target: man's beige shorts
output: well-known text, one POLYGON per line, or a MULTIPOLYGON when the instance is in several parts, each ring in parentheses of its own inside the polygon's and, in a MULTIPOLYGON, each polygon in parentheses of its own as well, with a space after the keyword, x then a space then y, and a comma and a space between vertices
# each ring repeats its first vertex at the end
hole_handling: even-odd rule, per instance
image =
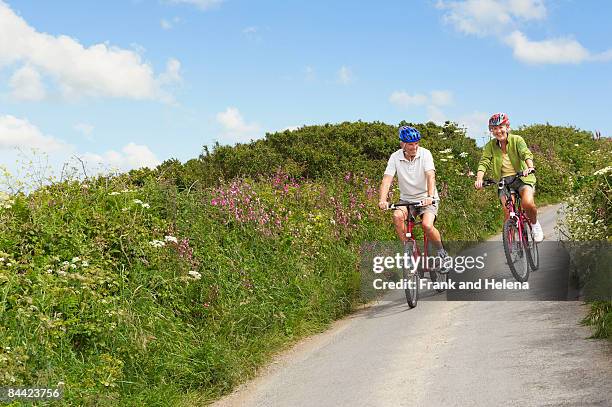
MULTIPOLYGON (((421 215, 424 213, 432 213, 436 218, 438 211, 439 201, 431 205, 416 207, 411 207, 416 211, 412 214, 416 217, 421 215)), ((408 208, 408 207, 403 206, 398 208, 398 209, 402 210, 406 215, 408 208)), ((401 201, 400 199, 400 203, 403 203, 407 201, 401 201)))

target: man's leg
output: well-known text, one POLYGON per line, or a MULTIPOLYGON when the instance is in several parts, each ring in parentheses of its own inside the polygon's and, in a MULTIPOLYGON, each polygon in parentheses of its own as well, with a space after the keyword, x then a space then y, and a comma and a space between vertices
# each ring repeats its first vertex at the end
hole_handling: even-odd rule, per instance
POLYGON ((430 212, 424 212, 422 215, 422 227, 428 239, 436 249, 438 251, 442 249, 442 245, 441 238, 439 231, 434 227, 435 215, 430 212))
POLYGON ((406 226, 405 222, 407 218, 407 207, 400 207, 393 211, 393 220, 395 227, 396 232, 401 242, 405 242, 407 239, 406 235, 407 231, 406 230, 406 226))

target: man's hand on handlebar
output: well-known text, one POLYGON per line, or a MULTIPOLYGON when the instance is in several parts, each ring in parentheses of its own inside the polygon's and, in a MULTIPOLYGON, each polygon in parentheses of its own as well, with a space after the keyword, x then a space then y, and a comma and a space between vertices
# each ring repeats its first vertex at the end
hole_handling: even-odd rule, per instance
POLYGON ((388 209, 389 207, 389 203, 386 201, 380 201, 378 204, 379 209, 384 210, 388 209))
POLYGON ((483 187, 483 180, 477 178, 474 184, 475 188, 478 189, 482 189, 483 187))

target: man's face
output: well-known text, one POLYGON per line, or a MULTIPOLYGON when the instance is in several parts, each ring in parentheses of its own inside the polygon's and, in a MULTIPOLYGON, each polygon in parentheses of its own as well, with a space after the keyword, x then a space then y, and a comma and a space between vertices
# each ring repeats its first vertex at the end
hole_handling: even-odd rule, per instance
POLYGON ((401 147, 406 155, 411 156, 415 156, 418 148, 419 143, 418 141, 416 142, 409 142, 411 143, 404 142, 400 142, 401 147))
POLYGON ((489 128, 491 132, 498 141, 504 141, 507 137, 509 129, 509 128, 510 127, 505 124, 501 125, 495 126, 490 126, 489 128))

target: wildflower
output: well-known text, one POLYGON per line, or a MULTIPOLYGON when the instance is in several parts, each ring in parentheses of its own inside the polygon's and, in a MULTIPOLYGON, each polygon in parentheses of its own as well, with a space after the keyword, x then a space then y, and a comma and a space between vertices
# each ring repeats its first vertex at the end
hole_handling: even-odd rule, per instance
POLYGON ((72 259, 72 263, 75 263, 80 261, 81 260, 80 257, 75 257, 72 259))
POLYGON ((82 267, 88 267, 89 265, 87 261, 84 261, 80 264, 82 264, 82 267))
POLYGON ((443 158, 439 160, 445 162, 449 160, 443 158))
POLYGON ((196 280, 199 280, 201 278, 201 274, 198 272, 194 270, 192 270, 187 273, 196 280))
POLYGON ((144 209, 150 208, 150 204, 146 203, 142 203, 144 204, 141 204, 142 208, 146 208, 144 209))
POLYGON ((448 155, 447 158, 449 159, 453 159, 454 157, 454 155, 450 154, 452 155, 448 155))
POLYGON ((64 261, 63 263, 62 261, 62 266, 68 266, 69 264, 69 262, 68 261, 64 261))
POLYGON ((444 132, 439 132, 438 135, 444 135, 444 132))
POLYGON ((76 264, 72 264, 69 266, 73 269, 76 269, 77 267, 77 265, 76 264))
POLYGON ((607 174, 607 173, 612 171, 612 166, 608 166, 606 167, 601 169, 595 172, 594 171, 594 175, 602 175, 607 174))
POLYGON ((150 244, 150 245, 156 248, 162 247, 165 246, 165 242, 163 241, 158 240, 154 240, 148 243, 150 244))
POLYGON ((165 236, 164 241, 165 239, 165 243, 166 242, 178 243, 178 241, 176 237, 170 236, 165 236))
POLYGON ((47 269, 46 272, 50 274, 54 271, 51 269, 47 269))
POLYGON ((4 257, 0 257, 0 262, 4 262, 5 258, 4 260, 4 257))
POLYGON ((467 174, 467 175, 471 177, 475 175, 473 171, 470 170, 467 174))
POLYGON ((129 208, 125 207, 123 209, 122 207, 122 212, 125 212, 129 210, 129 208))
POLYGON ((115 196, 121 194, 118 192, 114 191, 110 193, 109 192, 109 196, 115 196))
POLYGON ((209 308, 210 306, 211 305, 207 302, 202 305, 206 308, 209 308))
POLYGON ((138 204, 142 204, 143 202, 139 199, 135 199, 134 198, 133 203, 138 204))
POLYGON ((466 152, 462 152, 458 155, 462 158, 464 158, 468 156, 468 153, 466 152))
POLYGON ((574 144, 575 147, 579 147, 579 144, 574 144))
POLYGON ((62 276, 66 276, 67 273, 65 271, 61 270, 60 270, 56 273, 58 273, 58 275, 62 276))
POLYGON ((452 152, 452 149, 451 148, 447 148, 447 149, 440 151, 440 154, 447 154, 452 152))
POLYGON ((7 267, 11 267, 12 266, 12 262, 11 264, 10 262, 6 264, 7 267))
POLYGON ((462 129, 458 129, 453 131, 456 133, 461 133, 464 131, 462 129))

